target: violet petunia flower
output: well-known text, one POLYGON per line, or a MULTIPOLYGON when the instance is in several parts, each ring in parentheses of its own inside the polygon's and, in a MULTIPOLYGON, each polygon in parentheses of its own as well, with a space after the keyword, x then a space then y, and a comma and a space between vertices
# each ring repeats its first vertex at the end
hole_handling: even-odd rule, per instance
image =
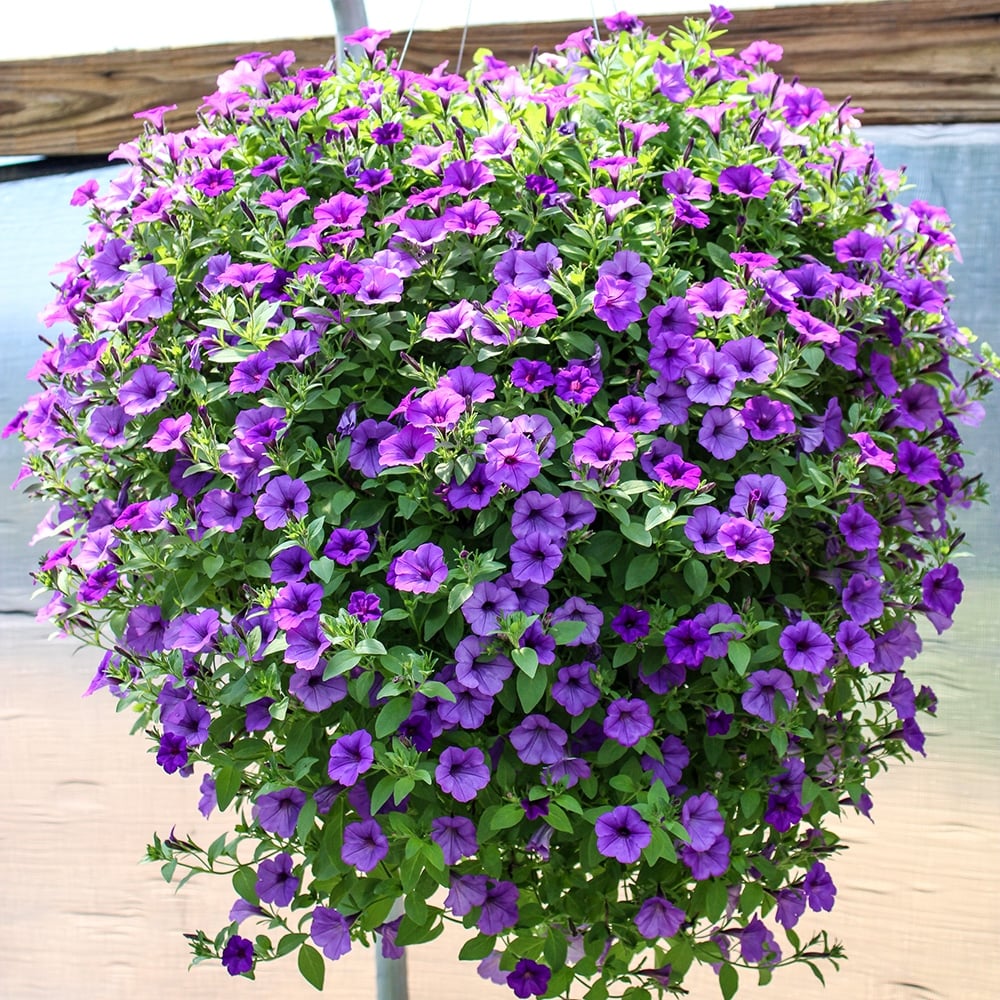
POLYGON ((389 843, 376 819, 366 819, 361 821, 347 824, 344 829, 340 854, 343 862, 362 872, 372 871, 388 854, 389 843))
POLYGON ((755 671, 748 675, 747 679, 749 687, 741 696, 741 704, 747 712, 773 724, 776 720, 775 705, 775 697, 780 695, 786 708, 790 708, 795 705, 797 699, 791 679, 783 670, 773 669, 764 671, 755 671))
POLYGON ((687 919, 684 911, 668 900, 659 896, 653 896, 644 900, 634 918, 636 926, 645 939, 654 941, 663 938, 672 938, 687 919))
POLYGON ((252 808, 253 817, 261 828, 267 832, 283 838, 291 838, 294 833, 299 814, 306 801, 306 793, 297 788, 290 787, 257 796, 252 808))
POLYGON ((445 749, 440 756, 435 772, 435 781, 444 793, 461 802, 469 802, 476 798, 478 792, 489 784, 490 772, 482 752, 477 746, 465 750, 452 746, 445 749))
POLYGON ((431 827, 431 839, 441 847, 446 865, 455 865, 464 858, 474 856, 478 850, 475 826, 470 820, 464 817, 447 816, 434 818, 431 827))
POLYGON ((294 860, 290 854, 283 852, 272 858, 264 860, 258 867, 255 887, 258 897, 264 902, 280 906, 288 906, 294 898, 300 882, 299 878, 293 875, 294 860))
POLYGON ((345 735, 336 740, 330 748, 327 772, 331 780, 348 787, 356 784, 362 774, 368 771, 374 764, 374 754, 371 735, 363 729, 345 735))
POLYGON ((566 732, 542 714, 530 714, 510 733, 509 740, 522 762, 526 764, 555 764, 563 759, 568 738, 566 732))
POLYGON ((392 560, 388 569, 386 579, 388 584, 397 590, 413 593, 436 593, 444 583, 448 576, 448 569, 445 563, 443 549, 432 543, 425 543, 412 550, 407 550, 392 560))
POLYGON ((524 999, 533 996, 541 997, 546 993, 551 976, 551 969, 547 966, 526 958, 518 959, 515 969, 506 975, 506 982, 516 997, 524 999))
POLYGON ((652 842, 652 833, 649 826, 635 809, 629 806, 618 806, 597 818, 595 825, 598 851, 606 857, 612 858, 624 864, 630 864, 639 860, 642 850, 652 842))
POLYGON ((304 481, 283 475, 269 481, 254 505, 254 511, 267 529, 274 530, 283 527, 292 519, 300 519, 308 513, 309 489, 304 481))
POLYGON ((718 183, 720 194, 734 194, 746 201, 750 199, 760 199, 766 197, 775 180, 753 164, 743 164, 741 165, 728 167, 720 172, 718 183))
POLYGON ((648 704, 643 700, 638 698, 626 699, 620 698, 612 701, 607 710, 607 714, 603 724, 604 735, 625 747, 633 747, 653 731, 654 725, 648 704))
POLYGON ((833 642, 817 623, 806 618, 785 628, 779 637, 779 644, 782 650, 786 665, 792 670, 802 670, 815 674, 821 673, 833 654, 833 642))
POLYGON ((310 936, 314 943, 320 948, 327 959, 333 961, 348 953, 351 947, 350 922, 335 908, 318 906, 312 912, 310 936))

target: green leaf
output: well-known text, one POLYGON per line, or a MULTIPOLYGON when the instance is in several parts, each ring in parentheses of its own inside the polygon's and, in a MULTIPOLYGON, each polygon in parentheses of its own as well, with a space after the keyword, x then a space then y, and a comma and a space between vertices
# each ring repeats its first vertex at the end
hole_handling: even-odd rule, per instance
POLYGON ((325 961, 321 954, 309 944, 302 944, 299 949, 297 961, 299 971, 305 980, 317 990, 322 991, 324 986, 325 974, 325 961))
POLYGON ((592 573, 590 563, 578 551, 573 550, 569 552, 567 557, 570 564, 584 581, 589 582, 592 577, 592 573))
POLYGON ((230 766, 221 769, 216 777, 216 797, 218 808, 222 811, 228 807, 238 792, 242 781, 242 769, 230 766))
POLYGON ((210 579, 215 577, 225 564, 225 558, 221 555, 207 555, 202 561, 202 566, 206 574, 210 579))
POLYGON ((736 968, 730 964, 726 964, 720 969, 719 976, 719 983, 721 992, 724 1000, 731 1000, 737 994, 739 983, 739 977, 736 968))
POLYGON ((543 952, 547 965, 553 969, 559 969, 565 964, 568 950, 568 945, 566 935, 550 928, 543 947, 543 952))
POLYGON ((574 834, 574 829, 571 821, 563 809, 551 802, 548 808, 548 813, 545 819, 549 826, 557 830, 570 834, 574 834))
POLYGON ((454 587, 450 592, 448 596, 448 613, 454 613, 472 596, 474 589, 473 585, 469 583, 463 583, 454 587))
POLYGON ((519 700, 524 711, 529 712, 539 704, 546 692, 548 685, 548 679, 544 671, 539 671, 532 676, 522 671, 517 674, 516 686, 519 700))
POLYGON ((582 635, 586 628, 586 624, 584 621, 572 620, 563 620, 550 625, 548 632, 555 641, 557 645, 567 645, 582 635))
POLYGON ((459 954, 459 959, 464 961, 484 959, 493 951, 496 943, 496 936, 486 936, 480 934, 464 943, 459 954))
POLYGON ((514 662, 522 672, 532 679, 538 670, 539 663, 536 651, 530 647, 518 647, 513 649, 511 655, 514 662))
POLYGON ((659 569, 659 557, 654 553, 644 553, 631 561, 626 572, 624 586, 626 590, 637 589, 652 580, 656 575, 659 569))
POLYGON ((440 935, 444 928, 443 922, 437 919, 437 915, 435 912, 433 922, 428 925, 414 922, 409 916, 404 916, 399 926, 396 936, 396 943, 400 947, 422 943, 432 940, 440 935))
POLYGON ((400 725, 409 716, 411 709, 411 700, 405 696, 401 696, 392 699, 383 707, 376 718, 375 729, 376 737, 381 738, 398 731, 400 725))
POLYGON ((255 870, 248 866, 243 866, 235 870, 232 877, 233 887, 238 896, 254 906, 259 905, 259 898, 256 889, 257 876, 255 870))
POLYGON ((353 650, 341 650, 330 658, 324 671, 324 680, 328 680, 334 677, 339 676, 352 670, 361 660, 361 656, 353 650))
POLYGON ((394 790, 397 779, 395 775, 387 775, 380 780, 371 794, 371 799, 369 808, 372 814, 376 814, 392 795, 394 790))
POLYGON ((703 562, 699 560, 689 560, 684 567, 683 573, 684 579, 695 597, 701 596, 707 588, 708 582, 708 572, 703 562))
POLYGON ((621 534, 638 545, 645 547, 649 547, 652 543, 652 537, 649 531, 641 524, 637 522, 630 522, 621 525, 621 534))
POLYGON ((520 805, 513 803, 508 803, 498 808, 489 818, 488 826, 491 831, 498 831, 511 828, 519 823, 524 817, 524 812, 520 805))
POLYGON ((737 640, 732 640, 728 643, 727 650, 727 657, 734 668, 740 675, 744 675, 751 659, 751 651, 748 645, 744 642, 737 640))
POLYGON ((379 640, 372 638, 366 638, 359 641, 355 648, 355 652, 364 655, 382 655, 387 652, 385 647, 379 640))
POLYGON ((308 938, 308 934, 292 933, 287 933, 279 941, 275 951, 276 957, 282 957, 290 953, 304 943, 308 938))

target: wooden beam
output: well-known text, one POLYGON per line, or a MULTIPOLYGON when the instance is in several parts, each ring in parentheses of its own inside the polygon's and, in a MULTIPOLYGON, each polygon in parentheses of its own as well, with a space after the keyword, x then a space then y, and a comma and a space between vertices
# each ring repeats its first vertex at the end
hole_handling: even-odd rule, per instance
MULTIPOLYGON (((785 56, 779 67, 787 79, 796 75, 835 102, 847 97, 865 109, 866 123, 1000 122, 1000 0, 882 0, 874 3, 840 3, 736 12, 729 32, 719 43, 738 50, 759 37, 784 46, 785 56)), ((0 62, 0 155, 102 155, 137 134, 133 111, 176 103, 180 109, 167 120, 175 130, 191 125, 202 97, 215 89, 215 80, 248 46, 229 44, 153 51, 127 51, 53 59, 0 62)), ((486 47, 508 62, 525 63, 533 47, 548 51, 580 26, 578 22, 470 26, 464 52, 486 47)), ((413 33, 405 65, 424 70, 458 55, 461 29, 413 33)), ((255 47, 268 51, 295 50, 300 65, 323 64, 334 50, 333 38, 272 40, 255 47)), ((645 17, 648 28, 659 33, 680 22, 683 14, 645 17)), ((401 51, 406 33, 398 33, 387 44, 401 51)))

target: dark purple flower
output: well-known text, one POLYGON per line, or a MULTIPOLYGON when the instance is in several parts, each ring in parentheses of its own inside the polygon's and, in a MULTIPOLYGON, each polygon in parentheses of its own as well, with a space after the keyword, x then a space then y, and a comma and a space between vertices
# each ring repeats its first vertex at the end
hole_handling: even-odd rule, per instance
POLYGON ((517 963, 513 971, 506 975, 506 983, 518 998, 527 998, 531 996, 542 996, 546 992, 551 976, 551 971, 548 966, 537 963, 529 959, 522 958, 517 963))
POLYGON ((850 504, 840 516, 838 520, 838 527, 843 536, 848 547, 856 551, 867 551, 878 548, 880 534, 880 526, 874 517, 866 511, 863 503, 859 501, 850 504))
POLYGON ((664 637, 664 645, 667 657, 671 663, 695 669, 699 667, 707 655, 712 642, 708 629, 693 619, 683 619, 667 631, 664 637))
POLYGON ((301 582, 309 572, 311 564, 312 557, 308 550, 298 545, 293 545, 278 551, 271 561, 271 583, 301 582))
POLYGON ((519 891, 514 883, 507 881, 490 879, 486 888, 480 916, 476 926, 484 935, 495 935, 514 926, 518 919, 518 909, 519 891))
POLYGON ((755 916, 739 933, 742 961, 749 963, 760 963, 768 966, 776 964, 781 958, 781 952, 773 934, 759 918, 755 916))
POLYGON ((363 591, 353 591, 348 599, 347 612, 363 623, 378 620, 382 615, 379 595, 363 591))
POLYGON ((488 785, 490 778, 490 772, 482 752, 477 746, 465 750, 452 746, 445 749, 440 756, 435 772, 435 779, 442 791, 461 802, 469 802, 476 798, 478 792, 488 785))
POLYGON ((882 587, 881 582, 865 573, 860 572, 852 574, 841 594, 842 606, 855 624, 863 625, 880 617, 885 609, 881 594, 882 587))
POLYGON ((372 550, 373 544, 367 533, 361 529, 335 528, 322 552, 324 556, 343 566, 349 566, 357 561, 366 559, 372 550))
POLYGON ((221 960, 228 973, 233 977, 251 971, 254 963, 254 949, 252 941, 234 934, 227 940, 221 955, 221 960))
POLYGON ((679 850, 680 858, 690 869, 695 880, 701 881, 709 878, 723 876, 728 871, 730 863, 730 841, 724 835, 720 835, 710 846, 703 851, 699 851, 687 844, 682 844, 679 850))
POLYGON ((164 732, 161 737, 156 756, 156 762, 166 773, 171 774, 187 766, 188 762, 188 745, 184 736, 173 732, 164 732))
POLYGON ((648 612, 625 604, 610 624, 612 629, 627 643, 634 643, 648 635, 650 630, 650 616, 648 612))
POLYGON ((960 579, 957 567, 950 562, 925 574, 921 583, 923 601, 928 611, 940 616, 950 617, 963 597, 964 585, 960 579))
POLYGON ((817 861, 811 867, 804 880, 802 887, 807 899, 810 909, 817 912, 832 910, 837 890, 823 863, 817 861))
POLYGON ((165 649, 165 636, 168 624, 163 618, 161 607, 149 605, 139 605, 130 612, 127 619, 123 642, 131 651, 143 656, 165 649))
POLYGON ((651 843, 652 834, 649 826, 635 809, 629 806, 618 806, 597 818, 595 825, 598 851, 606 857, 613 858, 624 864, 634 863, 640 858, 642 850, 651 843))
POLYGON ((724 831, 724 820, 718 808, 718 801, 712 794, 708 792, 686 799, 681 812, 681 822, 688 834, 691 847, 696 851, 707 851, 716 840, 724 831))

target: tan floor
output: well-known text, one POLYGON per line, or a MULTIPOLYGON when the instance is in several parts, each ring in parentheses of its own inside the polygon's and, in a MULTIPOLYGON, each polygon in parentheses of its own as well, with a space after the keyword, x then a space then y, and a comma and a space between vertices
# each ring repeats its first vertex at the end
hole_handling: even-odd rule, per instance
MULTIPOLYGON (((146 1000, 224 1000, 233 996, 288 1000, 317 995, 300 979, 292 961, 262 966, 256 984, 230 977, 217 965, 187 970, 186 929, 221 926, 233 896, 226 885, 194 881, 176 895, 153 866, 137 865, 151 831, 203 834, 209 825, 196 813, 197 785, 164 775, 146 753, 143 739, 129 736, 130 718, 115 714, 106 692, 80 700, 96 661, 91 651, 74 655, 68 642, 46 642, 40 627, 7 623, 0 626, 4 684, 0 704, 0 881, 4 896, 0 914, 0 996, 6 1000, 146 1000)), ((784 970, 764 995, 773 1000, 800 998, 994 1000, 1000 964, 996 858, 1000 855, 1000 783, 995 701, 984 708, 975 696, 976 686, 945 680, 955 661, 968 665, 963 644, 987 646, 975 626, 965 625, 944 643, 933 644, 919 672, 938 688, 944 707, 930 758, 886 776, 874 787, 877 824, 853 818, 844 829, 853 848, 830 866, 841 893, 826 926, 847 945, 851 958, 825 991, 805 969, 784 970)), ((480 981, 472 964, 458 963, 455 939, 444 939, 410 952, 410 1000, 472 1000, 513 996, 509 991, 480 981)), ((327 995, 349 1000, 374 998, 372 953, 360 950, 328 968, 327 995)), ((710 972, 690 982, 693 998, 719 997, 710 972)), ((996 671, 991 664, 992 692, 997 693, 996 671)))

